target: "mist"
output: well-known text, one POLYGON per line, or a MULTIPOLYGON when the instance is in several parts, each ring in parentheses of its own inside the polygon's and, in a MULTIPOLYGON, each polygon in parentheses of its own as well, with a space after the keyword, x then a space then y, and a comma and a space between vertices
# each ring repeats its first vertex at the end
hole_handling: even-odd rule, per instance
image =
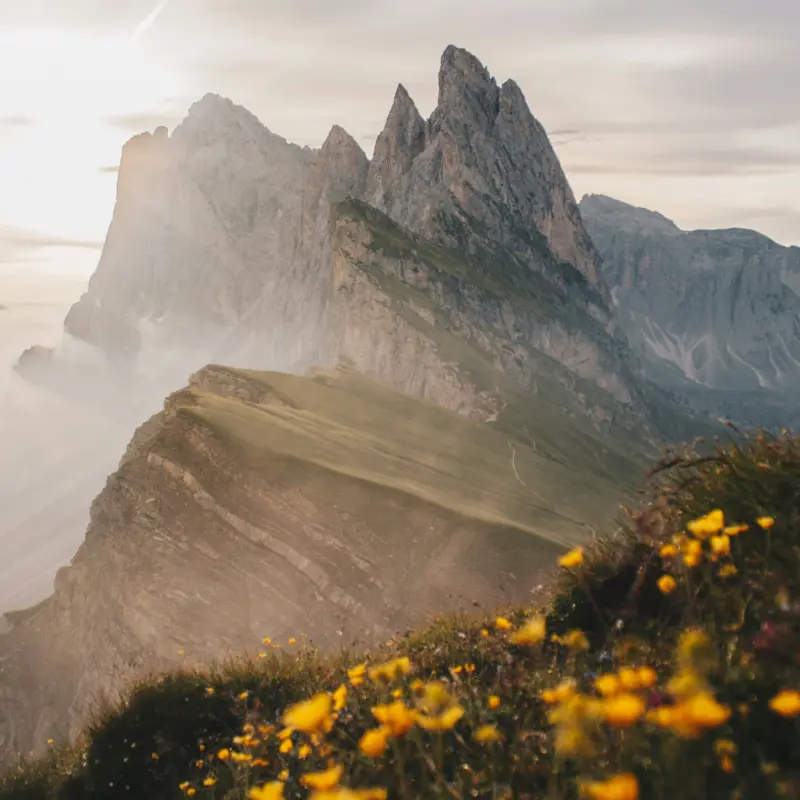
POLYGON ((97 350, 63 333, 63 320, 71 304, 76 301, 86 286, 75 281, 60 281, 49 275, 46 281, 1 281, 0 291, 0 435, 3 446, 0 452, 0 614, 28 607, 51 595, 56 571, 69 563, 85 537, 91 504, 118 465, 137 426, 161 409, 166 394, 185 385, 191 373, 206 363, 201 354, 162 349, 144 337, 143 369, 125 379, 110 370, 97 350), (23 350, 36 345, 54 350, 41 380, 27 381, 14 368, 23 350))

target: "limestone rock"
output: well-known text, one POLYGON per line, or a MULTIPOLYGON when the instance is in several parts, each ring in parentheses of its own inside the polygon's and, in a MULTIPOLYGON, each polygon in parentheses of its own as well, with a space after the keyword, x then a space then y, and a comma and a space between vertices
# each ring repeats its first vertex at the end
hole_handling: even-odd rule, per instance
POLYGON ((611 290, 620 324, 654 380, 671 387, 693 386, 728 392, 763 392, 795 393, 800 387, 800 247, 784 247, 753 231, 739 229, 683 231, 662 215, 601 196, 585 196, 580 209, 603 256, 603 274, 611 290))

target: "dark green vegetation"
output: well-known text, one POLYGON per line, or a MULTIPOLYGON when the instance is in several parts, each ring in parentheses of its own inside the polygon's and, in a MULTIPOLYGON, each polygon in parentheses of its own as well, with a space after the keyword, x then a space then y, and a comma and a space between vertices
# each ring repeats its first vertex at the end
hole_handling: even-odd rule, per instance
MULTIPOLYGON (((442 678, 466 711, 458 724, 437 734, 415 729, 397 743, 394 757, 368 758, 358 752, 357 739, 374 724, 369 708, 389 697, 376 683, 353 688, 328 740, 331 758, 345 767, 344 785, 389 787, 390 797, 574 797, 580 780, 603 780, 613 774, 634 773, 641 798, 797 797, 800 777, 800 717, 776 713, 768 703, 780 690, 800 688, 800 493, 800 440, 788 434, 778 437, 758 436, 703 457, 689 451, 671 455, 653 476, 653 511, 638 518, 627 532, 598 546, 579 567, 562 571, 544 605, 550 635, 580 628, 588 637, 589 649, 513 644, 492 619, 445 618, 366 657, 373 664, 401 654, 410 658, 419 679, 442 678), (645 665, 656 669, 658 686, 645 696, 650 709, 671 704, 669 679, 694 668, 726 715, 690 736, 641 720, 630 727, 601 727, 590 734, 595 750, 590 757, 568 753, 563 744, 553 747, 542 691, 568 676, 590 694, 592 675, 645 665), (705 556, 692 569, 658 555, 661 547, 693 520, 724 508, 727 522, 750 526, 729 536, 730 554, 712 557, 706 533, 699 538, 705 556), (685 641, 676 665, 675 650, 684 629, 702 629, 709 641, 689 653, 685 641), (488 723, 506 738, 504 746, 474 742, 471 732, 488 723), (666 572, 675 576, 678 588, 665 596, 656 583, 666 572)), ((4 777, 1 798, 180 798, 179 784, 188 780, 202 798, 242 798, 251 783, 272 780, 286 768, 285 797, 305 797, 297 777, 325 766, 326 755, 317 751, 299 759, 297 746, 304 737, 296 732, 292 752, 278 753, 279 742, 266 729, 263 743, 233 746, 245 722, 275 724, 287 705, 348 682, 346 667, 359 662, 361 654, 344 653, 328 658, 283 644, 262 661, 226 665, 210 673, 177 673, 136 686, 125 704, 97 719, 78 748, 21 767, 4 777), (234 765, 207 758, 225 747, 261 757, 267 763, 234 765), (201 784, 210 775, 217 783, 209 789, 201 784)), ((535 609, 518 608, 505 613, 515 627, 535 609)), ((408 678, 396 683, 408 698, 408 678)))

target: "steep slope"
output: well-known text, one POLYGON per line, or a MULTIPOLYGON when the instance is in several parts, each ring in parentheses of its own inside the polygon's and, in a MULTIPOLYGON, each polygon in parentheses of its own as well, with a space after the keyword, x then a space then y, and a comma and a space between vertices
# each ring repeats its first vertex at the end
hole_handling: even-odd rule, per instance
POLYGON ((739 229, 683 231, 661 215, 602 196, 586 196, 579 206, 588 228, 603 257, 603 275, 612 291, 619 322, 652 378, 666 386, 684 387, 689 382, 718 390, 759 393, 759 390, 776 390, 787 395, 800 391, 800 247, 784 247, 753 231, 739 229))
POLYGON ((261 636, 307 635, 323 647, 386 635, 434 610, 524 598, 561 549, 611 521, 641 466, 621 450, 601 454, 578 440, 562 440, 557 434, 538 444, 402 395, 348 370, 304 377, 209 367, 194 376, 189 387, 169 397, 164 410, 137 431, 118 469, 93 505, 87 538, 70 566, 59 573, 54 596, 30 611, 12 616, 12 631, 0 637, 0 761, 32 748, 40 751, 48 738, 73 737, 99 704, 144 671, 221 658, 258 645, 261 636))

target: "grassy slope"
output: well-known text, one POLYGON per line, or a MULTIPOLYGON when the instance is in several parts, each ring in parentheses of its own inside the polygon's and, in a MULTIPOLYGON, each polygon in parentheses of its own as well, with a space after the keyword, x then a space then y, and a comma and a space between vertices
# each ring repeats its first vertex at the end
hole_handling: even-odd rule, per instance
MULTIPOLYGON (((283 458, 400 491, 476 520, 515 528, 563 545, 586 537, 586 526, 610 522, 642 465, 618 452, 607 460, 616 466, 616 475, 587 455, 587 436, 570 430, 563 420, 559 430, 543 425, 542 438, 549 440, 561 463, 489 424, 479 423, 402 394, 348 370, 310 378, 216 367, 212 369, 258 384, 269 397, 258 405, 194 390, 178 412, 200 420, 230 445, 238 463, 256 467, 266 459, 283 458), (627 471, 627 483, 619 477, 627 471)), ((293 470, 295 480, 302 480, 302 470, 293 470)), ((529 422, 538 431, 540 419, 529 422)))
MULTIPOLYGON (((599 548, 579 571, 560 578, 546 610, 549 632, 560 634, 579 626, 589 636, 589 651, 577 652, 549 643, 543 648, 514 645, 493 620, 445 619, 367 656, 372 664, 398 654, 409 655, 419 677, 442 679, 464 709, 463 719, 442 735, 416 730, 397 742, 392 757, 366 758, 355 746, 362 733, 376 724, 369 709, 388 695, 372 682, 350 690, 346 706, 328 739, 332 757, 346 768, 345 786, 388 786, 392 797, 577 797, 578 780, 601 780, 620 772, 635 774, 642 798, 796 798, 800 789, 800 722, 771 711, 768 702, 781 688, 800 688, 800 560, 798 552, 800 441, 788 436, 776 441, 764 438, 719 451, 713 459, 679 458, 657 488, 665 531, 654 539, 645 523, 612 548, 599 548), (595 752, 569 755, 563 741, 554 746, 541 691, 570 676, 591 696, 591 675, 649 663, 657 671, 657 688, 642 695, 651 706, 672 702, 668 680, 680 666, 701 676, 729 716, 691 737, 641 721, 623 729, 604 722, 586 728, 595 752), (658 557, 659 543, 693 519, 718 507, 727 509, 727 520, 748 523, 752 529, 734 538, 731 556, 712 561, 706 541, 703 563, 689 571, 658 557), (710 637, 707 645, 674 658, 679 635, 686 626, 699 627, 710 637), (502 746, 474 743, 470 734, 483 724, 495 725, 507 743, 502 746), (665 597, 655 583, 666 570, 677 577, 679 590, 665 597), (769 510, 776 518, 767 532, 755 520, 769 510), (738 574, 724 579, 718 574, 722 563, 736 564, 738 574)), ((286 798, 306 797, 297 778, 325 766, 324 752, 300 758, 296 748, 306 739, 297 733, 291 753, 278 753, 278 741, 268 733, 261 744, 232 744, 246 717, 276 723, 286 705, 347 681, 345 667, 359 659, 355 653, 325 659, 293 648, 275 650, 263 661, 228 665, 212 673, 176 674, 136 687, 127 703, 99 720, 87 736, 86 749, 56 753, 48 760, 23 766, 0 783, 0 798, 180 798, 180 782, 189 780, 200 798, 243 798, 248 784, 273 778, 287 769, 286 798), (269 763, 236 765, 208 758, 222 747, 255 753, 269 763), (218 781, 213 788, 201 785, 208 775, 218 781)), ((506 614, 516 626, 532 609, 511 609, 506 614)), ((413 706, 413 694, 406 679, 396 683, 413 706)))

